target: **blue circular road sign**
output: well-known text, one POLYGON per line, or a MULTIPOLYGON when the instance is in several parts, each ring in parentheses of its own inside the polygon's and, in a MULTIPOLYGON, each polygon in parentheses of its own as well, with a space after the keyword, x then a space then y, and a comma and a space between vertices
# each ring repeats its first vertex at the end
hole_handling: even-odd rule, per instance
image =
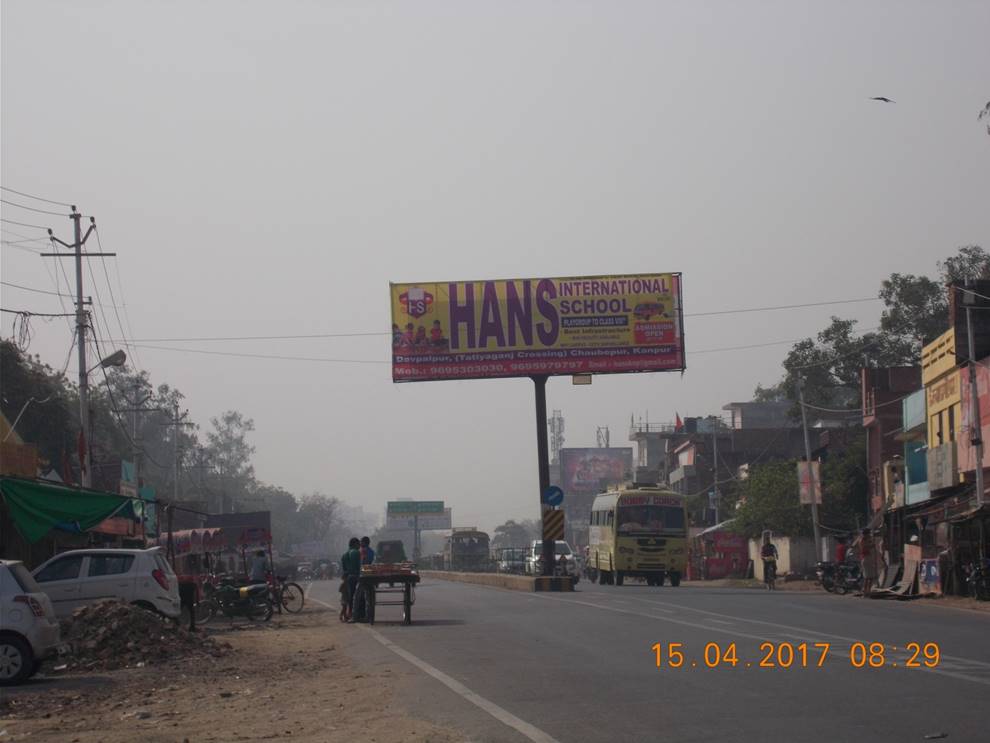
POLYGON ((556 507, 561 505, 564 498, 564 493, 561 488, 554 486, 550 486, 543 494, 543 501, 547 506, 556 507))

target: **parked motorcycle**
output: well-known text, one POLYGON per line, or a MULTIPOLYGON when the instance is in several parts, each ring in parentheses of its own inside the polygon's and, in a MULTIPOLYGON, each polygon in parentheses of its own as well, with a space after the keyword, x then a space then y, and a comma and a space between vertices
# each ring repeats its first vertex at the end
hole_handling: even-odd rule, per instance
POLYGON ((835 592, 836 588, 837 565, 833 562, 821 561, 816 564, 816 585, 820 585, 828 592, 835 592))
POLYGON ((863 580, 859 564, 854 562, 847 561, 837 566, 834 579, 834 591, 838 594, 843 595, 851 591, 854 592, 862 590, 863 580))
POLYGON ((240 586, 234 585, 232 581, 222 581, 218 588, 209 583, 204 584, 204 601, 199 603, 197 621, 204 624, 220 614, 229 618, 243 617, 251 621, 268 621, 272 616, 274 609, 271 599, 268 585, 263 583, 240 586))

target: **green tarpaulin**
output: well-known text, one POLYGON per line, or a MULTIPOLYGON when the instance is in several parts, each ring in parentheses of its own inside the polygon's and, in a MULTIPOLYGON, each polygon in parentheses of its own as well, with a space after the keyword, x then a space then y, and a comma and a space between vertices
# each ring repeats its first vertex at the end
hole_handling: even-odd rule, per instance
POLYGON ((43 538, 50 530, 58 528, 73 531, 87 531, 113 515, 129 503, 129 499, 118 495, 97 491, 69 487, 57 484, 3 477, 0 481, 0 491, 16 527, 29 542, 33 543, 43 538))

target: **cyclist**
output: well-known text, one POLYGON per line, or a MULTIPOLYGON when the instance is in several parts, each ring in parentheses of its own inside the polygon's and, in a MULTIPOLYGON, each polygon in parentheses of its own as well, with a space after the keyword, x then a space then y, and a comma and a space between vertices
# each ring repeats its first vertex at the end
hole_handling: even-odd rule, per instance
POLYGON ((764 542, 761 548, 761 558, 763 562, 764 574, 764 579, 767 586, 768 590, 775 590, 775 583, 778 555, 777 547, 771 543, 769 534, 764 535, 764 542))

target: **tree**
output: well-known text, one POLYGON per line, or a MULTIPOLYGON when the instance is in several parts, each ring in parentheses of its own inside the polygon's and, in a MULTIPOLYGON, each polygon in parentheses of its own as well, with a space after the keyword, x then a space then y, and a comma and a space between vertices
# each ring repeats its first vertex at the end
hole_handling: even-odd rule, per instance
POLYGON ((511 547, 524 548, 529 546, 533 540, 539 538, 541 530, 539 524, 534 520, 515 521, 511 519, 495 528, 492 543, 493 548, 507 548, 511 547))
POLYGON ((0 405, 5 416, 12 425, 16 423, 15 431, 24 441, 38 446, 42 466, 62 471, 63 459, 76 456, 78 428, 78 398, 64 374, 41 362, 39 358, 24 353, 11 341, 3 339, 0 343, 0 405))
MULTIPOLYGON (((764 463, 752 468, 748 478, 740 483, 742 505, 736 511, 735 530, 751 538, 758 538, 766 529, 786 536, 812 536, 813 530, 810 506, 799 503, 797 461, 764 463)), ((845 450, 831 456, 822 464, 822 503, 819 509, 819 523, 829 529, 852 530, 859 524, 857 516, 866 512, 867 485, 865 433, 860 433, 849 442, 845 450)))
POLYGON ((752 468, 747 479, 741 484, 743 503, 736 512, 736 518, 733 526, 734 530, 750 538, 759 538, 763 531, 768 530, 787 536, 812 536, 812 526, 809 507, 800 504, 798 496, 798 484, 795 463, 791 461, 766 463, 752 468))
POLYGON ((297 528, 302 541, 316 541, 327 542, 329 537, 340 520, 338 516, 339 500, 336 498, 315 492, 298 498, 297 528))
POLYGON ((769 387, 757 386, 753 396, 759 401, 796 400, 796 378, 803 378, 806 403, 823 407, 856 409, 859 405, 860 368, 919 364, 921 347, 948 328, 948 296, 945 284, 970 278, 990 277, 990 256, 979 246, 969 245, 959 248, 956 254, 938 262, 938 279, 895 273, 882 282, 878 297, 884 302, 879 332, 868 332, 860 335, 855 332, 856 321, 832 317, 830 324, 813 338, 807 338, 794 345, 783 363, 785 375, 778 383, 769 387))
POLYGON ((207 440, 206 453, 215 470, 214 477, 225 502, 236 506, 250 492, 254 485, 254 469, 250 459, 256 448, 247 442, 247 435, 255 430, 253 420, 244 417, 240 412, 231 410, 211 419, 212 431, 207 432, 207 440))

